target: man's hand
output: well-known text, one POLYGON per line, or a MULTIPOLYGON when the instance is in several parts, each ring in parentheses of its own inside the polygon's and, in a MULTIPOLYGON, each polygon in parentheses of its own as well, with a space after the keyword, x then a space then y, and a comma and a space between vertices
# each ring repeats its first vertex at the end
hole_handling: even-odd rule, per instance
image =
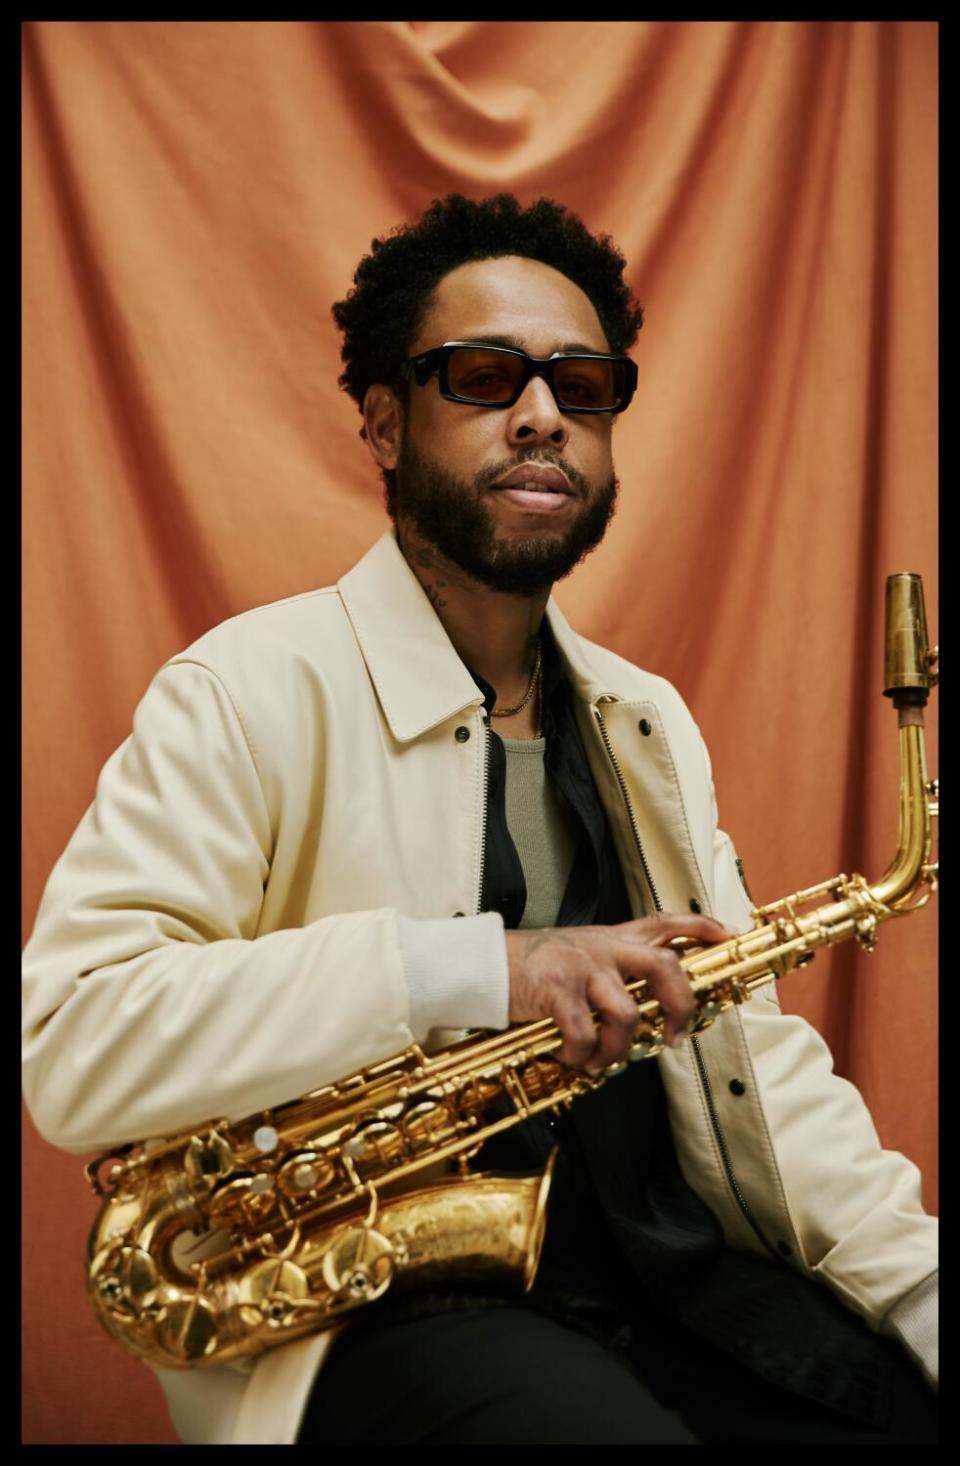
POLYGON ((509 1016, 511 1023, 551 1018, 566 1040, 556 1056, 566 1064, 596 1074, 627 1056, 638 1020, 637 1005, 623 984, 641 979, 663 1010, 665 1042, 676 1047, 691 1030, 698 1011, 689 980, 676 955, 666 944, 679 937, 708 945, 728 939, 735 934, 710 917, 664 913, 611 926, 582 926, 506 932, 510 993, 509 1016), (599 1029, 590 1010, 600 1014, 599 1029))

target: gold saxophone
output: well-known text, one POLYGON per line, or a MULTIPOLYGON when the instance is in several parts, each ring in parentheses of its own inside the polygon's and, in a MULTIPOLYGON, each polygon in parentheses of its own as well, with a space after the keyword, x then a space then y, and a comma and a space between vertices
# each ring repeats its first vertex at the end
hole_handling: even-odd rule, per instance
MULTIPOLYGON (((351 1310, 381 1297, 390 1286, 469 1280, 518 1291, 532 1287, 541 1251, 554 1152, 543 1174, 505 1177, 469 1171, 469 1162, 489 1138, 546 1109, 556 1113, 627 1066, 616 1063, 597 1079, 565 1066, 554 1056, 564 1040, 551 1020, 540 1020, 497 1033, 475 1033, 430 1057, 418 1045, 295 1100, 238 1122, 208 1121, 189 1134, 108 1152, 87 1165, 86 1176, 103 1203, 88 1243, 88 1288, 95 1312, 108 1333, 135 1357, 164 1369, 223 1365, 332 1325, 351 1310), (510 1113, 485 1122, 485 1110, 505 1095, 510 1113), (112 1160, 105 1185, 100 1170, 112 1160)), ((812 959, 817 948, 854 938, 871 950, 879 923, 920 908, 936 887, 937 867, 931 863, 931 816, 938 812, 937 783, 926 778, 922 717, 938 652, 929 650, 920 576, 905 573, 887 577, 885 690, 899 709, 900 811, 897 854, 876 883, 844 874, 754 911, 754 929, 717 946, 686 951, 680 959, 698 1001, 698 1031, 758 987, 812 959)), ((638 1019, 631 1060, 656 1055, 663 1046, 663 1014, 642 981, 627 985, 637 1001, 638 1019)))

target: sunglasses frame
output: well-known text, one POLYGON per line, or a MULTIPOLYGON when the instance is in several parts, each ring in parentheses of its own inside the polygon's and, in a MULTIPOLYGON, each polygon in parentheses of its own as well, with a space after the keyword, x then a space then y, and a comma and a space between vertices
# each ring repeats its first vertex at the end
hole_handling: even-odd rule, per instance
POLYGON ((494 409, 505 409, 515 405, 533 376, 541 376, 549 386, 559 410, 565 414, 588 415, 621 413, 630 405, 637 386, 638 367, 630 358, 622 355, 579 352, 556 352, 547 358, 535 358, 519 349, 490 345, 480 341, 448 341, 437 347, 410 358, 402 365, 399 375, 423 387, 435 373, 438 377, 440 394, 448 401, 494 409), (482 350, 520 358, 524 365, 524 371, 514 395, 508 400, 500 402, 471 398, 454 393, 449 387, 448 364, 453 351, 464 348, 482 350), (558 398, 554 376, 556 366, 559 362, 579 359, 609 361, 623 364, 626 374, 625 396, 622 402, 613 407, 596 408, 574 407, 562 404, 558 398))

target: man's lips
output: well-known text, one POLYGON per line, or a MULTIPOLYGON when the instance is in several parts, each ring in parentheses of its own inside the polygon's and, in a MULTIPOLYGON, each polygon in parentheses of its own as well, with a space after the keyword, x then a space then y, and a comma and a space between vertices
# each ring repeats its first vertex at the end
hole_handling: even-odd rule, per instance
POLYGON ((551 489, 516 487, 507 487, 494 490, 498 497, 521 509, 536 513, 550 513, 561 511, 572 502, 571 495, 551 489))
POLYGON ((496 489, 527 487, 546 490, 551 490, 568 495, 572 494, 572 488, 565 474, 559 469, 551 465, 526 464, 519 465, 498 481, 492 487, 496 489))
POLYGON ((573 491, 565 474, 554 466, 529 464, 518 466, 493 485, 492 489, 513 505, 528 511, 551 513, 563 508, 573 496, 573 491))

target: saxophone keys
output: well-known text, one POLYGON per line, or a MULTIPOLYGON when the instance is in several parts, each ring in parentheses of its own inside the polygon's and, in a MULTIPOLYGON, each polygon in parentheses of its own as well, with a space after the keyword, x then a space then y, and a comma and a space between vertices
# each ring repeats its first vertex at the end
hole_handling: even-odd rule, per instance
POLYGON ((122 1318, 136 1317, 156 1304, 158 1281, 156 1266, 150 1254, 140 1247, 124 1245, 105 1249, 95 1260, 91 1269, 91 1282, 111 1313, 122 1318))
POLYGON ((633 1043, 627 1051, 627 1062, 634 1064, 639 1063, 640 1058, 654 1058, 661 1053, 664 1046, 664 1026, 661 1019, 647 1024, 636 1031, 633 1037, 633 1043))
POLYGON ((270 1125, 264 1125, 257 1128, 253 1136, 253 1143, 257 1150, 264 1154, 271 1154, 279 1146, 279 1136, 276 1128, 270 1125))
MULTIPOLYGON (((518 1071, 517 1075, 527 1096, 534 1101, 549 1097, 563 1087, 566 1079, 566 1069, 559 1061, 552 1057, 535 1057, 518 1071)), ((490 1100, 496 1097, 492 1094, 490 1100)))
POLYGON ((653 1033, 643 1036, 636 1040, 628 1052, 628 1062, 637 1062, 655 1056, 661 1052, 664 1047, 662 1033, 653 1033))
POLYGON ((866 913, 856 918, 856 940, 865 951, 870 952, 875 948, 877 937, 877 918, 871 913, 866 913))
POLYGON ((482 1075, 470 1075, 460 1090, 458 1097, 458 1107, 468 1112, 482 1112, 501 1094, 501 1086, 498 1081, 482 1075))
POLYGON ((205 1206, 210 1220, 215 1225, 229 1228, 256 1229, 274 1213, 277 1205, 272 1177, 264 1173, 257 1174, 245 1173, 227 1182, 214 1192, 205 1206))
POLYGON ((310 1294, 309 1280, 303 1269, 288 1259, 270 1259, 250 1267, 244 1275, 238 1288, 242 1315, 247 1322, 255 1326, 265 1320, 272 1327, 277 1328, 289 1325, 303 1300, 308 1299, 310 1294))
POLYGON ((352 1160, 367 1163, 391 1164, 403 1158, 405 1151, 403 1136, 397 1125, 382 1120, 373 1120, 364 1124, 351 1136, 344 1141, 342 1147, 343 1154, 352 1160))
POLYGON ((319 1149, 309 1148, 296 1152, 286 1160, 277 1173, 277 1187, 284 1195, 294 1200, 328 1189, 336 1179, 336 1167, 330 1155, 319 1149))
POLYGON ((139 1196, 144 1184, 141 1166, 142 1156, 126 1162, 117 1159, 115 1152, 99 1157, 85 1167, 85 1174, 95 1195, 111 1202, 130 1200, 139 1196), (114 1161, 103 1177, 102 1169, 109 1160, 114 1161))
POLYGON ((694 1031, 698 1032, 710 1026, 720 1015, 726 1005, 711 998, 702 1005, 694 1024, 694 1031))
POLYGON ((324 1255, 322 1268, 324 1279, 331 1291, 347 1301, 359 1304, 376 1300, 385 1292, 393 1278, 396 1266, 400 1261, 390 1240, 382 1234, 369 1227, 358 1226, 347 1229, 338 1236, 324 1255))
POLYGON ((442 1098, 428 1095, 409 1110, 404 1121, 404 1135, 412 1153, 417 1154, 429 1150, 455 1134, 448 1108, 442 1098))
POLYGON ((157 1328, 157 1340, 167 1355, 181 1361, 193 1363, 207 1357, 216 1349, 219 1330, 216 1313, 212 1305, 199 1295, 184 1295, 169 1301, 157 1328))
POLYGON ((233 1166, 233 1151, 228 1141, 222 1136, 211 1130, 206 1137, 191 1135, 183 1157, 183 1168, 192 1186, 202 1186, 227 1174, 233 1166))

